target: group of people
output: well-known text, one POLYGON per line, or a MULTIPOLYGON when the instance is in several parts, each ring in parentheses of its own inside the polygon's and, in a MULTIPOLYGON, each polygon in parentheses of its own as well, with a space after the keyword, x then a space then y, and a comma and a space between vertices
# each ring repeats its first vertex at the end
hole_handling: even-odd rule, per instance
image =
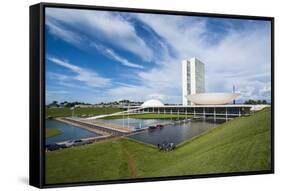
POLYGON ((158 147, 159 151, 171 151, 175 149, 176 145, 173 143, 164 143, 162 144, 157 144, 157 149, 158 147))

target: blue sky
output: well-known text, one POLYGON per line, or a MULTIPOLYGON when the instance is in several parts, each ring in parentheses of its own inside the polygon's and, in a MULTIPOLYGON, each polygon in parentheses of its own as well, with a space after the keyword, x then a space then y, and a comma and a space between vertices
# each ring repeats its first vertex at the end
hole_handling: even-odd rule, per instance
POLYGON ((270 33, 270 22, 262 21, 181 16, 99 11, 55 8, 46 8, 46 92, 47 104, 53 100, 62 101, 81 101, 91 103, 105 102, 126 99, 137 101, 143 101, 153 98, 159 99, 166 103, 181 103, 181 60, 196 57, 205 63, 206 77, 206 88, 208 92, 231 92, 233 83, 241 94, 240 101, 248 99, 270 99, 271 84, 270 79, 270 54, 271 50, 270 33))

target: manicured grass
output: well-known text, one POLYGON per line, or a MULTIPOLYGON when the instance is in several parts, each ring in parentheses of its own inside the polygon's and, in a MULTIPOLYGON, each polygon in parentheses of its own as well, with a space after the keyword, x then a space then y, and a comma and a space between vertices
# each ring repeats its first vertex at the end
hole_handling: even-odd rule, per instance
MULTIPOLYGON (((123 110, 119 108, 107 107, 102 107, 100 108, 75 108, 74 113, 75 116, 83 116, 81 115, 93 116, 97 115, 113 113, 123 111, 123 110)), ((66 107, 62 108, 47 108, 46 111, 46 117, 63 117, 72 116, 72 110, 69 108, 66 107)))
POLYGON ((103 119, 122 119, 123 117, 127 118, 127 117, 139 119, 179 119, 177 118, 182 119, 193 117, 190 115, 184 115, 180 114, 182 115, 172 114, 163 114, 151 113, 147 113, 145 114, 138 114, 124 115, 124 116, 122 115, 110 116, 102 118, 103 119))
POLYGON ((54 128, 48 128, 44 129, 46 130, 46 138, 53 137, 59 135, 63 133, 60 129, 54 128))
POLYGON ((51 152, 46 153, 46 183, 61 183, 87 181, 104 180, 150 177, 172 176, 200 174, 251 171, 270 170, 271 166, 271 118, 270 107, 249 117, 237 118, 207 132, 207 133, 177 147, 175 151, 167 152, 160 152, 155 148, 124 138, 107 141, 94 144, 51 152))

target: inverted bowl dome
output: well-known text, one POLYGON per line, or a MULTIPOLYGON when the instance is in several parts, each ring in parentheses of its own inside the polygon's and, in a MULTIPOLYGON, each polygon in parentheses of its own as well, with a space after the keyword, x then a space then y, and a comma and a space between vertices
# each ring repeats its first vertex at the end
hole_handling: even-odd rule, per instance
POLYGON ((163 107, 164 105, 162 102, 156 99, 153 99, 146 101, 140 106, 145 107, 163 107))
POLYGON ((198 94, 192 94, 187 96, 187 99, 193 103, 197 105, 219 105, 228 104, 230 103, 241 94, 237 93, 200 93, 198 94))

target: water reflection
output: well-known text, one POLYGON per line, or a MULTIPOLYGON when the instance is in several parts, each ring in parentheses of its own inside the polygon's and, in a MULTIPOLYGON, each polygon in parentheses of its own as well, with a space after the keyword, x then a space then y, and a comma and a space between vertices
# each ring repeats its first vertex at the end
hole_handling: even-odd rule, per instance
POLYGON ((70 140, 77 140, 77 139, 93 137, 99 136, 99 135, 93 132, 68 124, 54 120, 47 119, 45 123, 46 124, 46 128, 57 128, 64 132, 63 133, 57 136, 48 138, 46 140, 46 144, 54 143, 59 142, 70 140))
POLYGON ((167 142, 172 142, 176 144, 178 144, 184 141, 188 140, 205 132, 206 131, 216 127, 216 125, 217 127, 219 122, 207 121, 196 121, 195 119, 195 121, 178 124, 167 127, 164 128, 151 131, 148 131, 141 133, 129 136, 131 138, 147 143, 155 145, 160 144, 167 142))
POLYGON ((116 119, 106 120, 102 120, 103 122, 111 124, 115 124, 120 125, 126 127, 132 127, 136 129, 144 128, 150 126, 150 125, 154 125, 159 123, 163 123, 171 121, 172 120, 156 119, 141 119, 129 118, 126 118, 122 119, 116 119))
MULTIPOLYGON (((130 138, 147 143, 155 145, 164 143, 165 142, 172 142, 178 144, 182 142, 190 139, 201 134, 210 129, 214 128, 224 121, 200 120, 192 120, 189 122, 187 122, 168 126, 161 129, 157 129, 152 131, 147 131, 129 136, 130 138)), ((58 128, 63 131, 63 134, 53 137, 46 139, 46 144, 53 143, 70 140, 75 140, 85 138, 94 137, 99 135, 93 132, 71 125, 54 120, 46 120, 46 128, 58 128)), ((166 123, 172 120, 160 119, 139 119, 127 118, 125 119, 119 119, 105 120, 103 122, 133 127, 135 129, 147 127, 153 125, 166 123)))

